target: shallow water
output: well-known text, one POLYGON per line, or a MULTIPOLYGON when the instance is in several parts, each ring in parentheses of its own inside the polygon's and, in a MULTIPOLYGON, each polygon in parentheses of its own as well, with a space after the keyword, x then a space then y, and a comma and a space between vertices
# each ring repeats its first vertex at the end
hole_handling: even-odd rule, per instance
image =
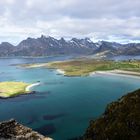
POLYGON ((56 140, 67 140, 83 134, 87 127, 91 119, 95 119, 103 113, 105 108, 107 104, 119 98, 123 95, 140 87, 140 79, 117 76, 102 75, 98 75, 91 77, 65 77, 62 75, 58 75, 56 71, 43 68, 29 69, 17 68, 11 64, 31 63, 42 62, 57 60, 61 60, 71 58, 69 57, 51 57, 47 58, 41 58, 19 59, 0 59, 0 81, 17 81, 32 82, 41 81, 41 85, 33 88, 37 92, 36 94, 24 95, 18 97, 5 100, 0 100, 0 121, 4 120, 14 118, 20 122, 36 130, 45 135, 48 135, 56 140))

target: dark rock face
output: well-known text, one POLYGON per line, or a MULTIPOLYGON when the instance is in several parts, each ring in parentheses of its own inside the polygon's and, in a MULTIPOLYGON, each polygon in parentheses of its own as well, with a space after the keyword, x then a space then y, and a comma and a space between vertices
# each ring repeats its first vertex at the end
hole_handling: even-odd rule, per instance
POLYGON ((31 129, 24 126, 20 124, 14 120, 12 119, 13 120, 2 122, 0 124, 0 140, 52 140, 48 138, 46 138, 42 135, 36 132, 31 129))
POLYGON ((0 44, 0 55, 1 57, 5 57, 11 55, 12 55, 13 52, 15 48, 16 47, 7 42, 4 42, 0 44))
POLYGON ((42 56, 61 55, 70 55, 74 54, 79 55, 90 55, 99 53, 103 53, 107 56, 122 55, 139 55, 140 53, 140 45, 139 43, 121 44, 115 42, 111 42, 103 41, 95 43, 93 42, 88 38, 81 39, 73 38, 69 41, 67 41, 63 38, 62 38, 59 40, 52 37, 46 37, 43 35, 39 38, 27 38, 27 39, 22 41, 16 46, 14 46, 8 43, 9 42, 4 42, 0 44, 0 57, 15 56, 42 56))
MULTIPOLYGON (((41 37, 36 39, 32 38, 28 38, 28 39, 22 41, 17 47, 16 51, 14 53, 15 56, 41 56, 54 55, 71 54, 88 54, 92 51, 91 50, 85 43, 89 41, 84 40, 86 41, 85 42, 84 44, 83 40, 77 39, 73 39, 70 41, 66 41, 62 38, 59 40, 56 39, 52 37, 46 37, 42 35, 41 37)), ((94 43, 91 44, 94 45, 94 43)))
POLYGON ((108 105, 106 110, 104 114, 98 119, 94 121, 91 121, 89 126, 84 136, 83 135, 83 140, 140 140, 140 90, 137 90, 137 91, 127 94, 129 95, 124 96, 120 99, 119 100, 108 105))

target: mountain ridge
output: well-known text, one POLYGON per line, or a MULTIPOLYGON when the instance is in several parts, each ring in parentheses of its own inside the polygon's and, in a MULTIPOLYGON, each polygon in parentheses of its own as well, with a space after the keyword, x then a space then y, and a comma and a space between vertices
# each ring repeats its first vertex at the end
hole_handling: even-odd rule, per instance
POLYGON ((70 39, 72 40, 68 40, 68 41, 63 38, 57 39, 54 38, 49 36, 47 37, 43 35, 40 35, 42 36, 38 38, 34 38, 28 37, 27 39, 23 40, 17 45, 13 45, 7 42, 2 42, 0 45, 0 57, 21 56, 34 56, 34 57, 38 56, 42 56, 61 55, 69 55, 73 54, 80 55, 95 55, 99 53, 103 53, 106 56, 128 55, 139 55, 140 53, 140 43, 136 43, 120 44, 122 43, 104 41, 94 42, 88 38, 81 39, 75 38, 70 39))

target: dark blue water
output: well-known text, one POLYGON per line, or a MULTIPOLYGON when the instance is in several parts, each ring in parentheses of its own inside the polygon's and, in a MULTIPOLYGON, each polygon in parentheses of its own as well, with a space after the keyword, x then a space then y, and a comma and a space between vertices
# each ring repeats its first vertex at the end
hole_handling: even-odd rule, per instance
POLYGON ((47 58, 41 58, 19 59, 0 59, 0 81, 18 81, 31 82, 41 81, 41 85, 34 88, 37 92, 36 94, 25 95, 18 97, 5 100, 0 100, 0 121, 12 118, 14 118, 20 122, 36 130, 45 135, 47 135, 57 140, 67 140, 74 137, 82 135, 86 129, 91 119, 95 119, 103 113, 105 108, 107 104, 119 98, 123 95, 140 87, 140 79, 136 78, 113 76, 103 76, 97 75, 93 77, 65 77, 61 75, 57 75, 57 72, 43 68, 30 69, 18 68, 12 65, 13 64, 43 62, 57 60, 69 59, 71 57, 51 57, 47 58))

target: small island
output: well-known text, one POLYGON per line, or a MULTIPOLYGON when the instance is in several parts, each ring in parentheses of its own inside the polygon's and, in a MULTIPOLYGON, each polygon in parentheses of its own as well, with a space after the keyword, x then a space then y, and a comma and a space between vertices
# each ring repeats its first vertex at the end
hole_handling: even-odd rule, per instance
POLYGON ((97 73, 104 74, 118 74, 127 75, 140 76, 140 61, 136 60, 119 61, 107 60, 101 60, 89 59, 83 58, 85 59, 78 59, 63 61, 58 61, 46 63, 30 64, 24 64, 20 65, 20 67, 27 68, 36 68, 43 67, 51 69, 57 69, 57 72, 66 76, 84 76, 93 75, 97 73))
POLYGON ((31 84, 22 82, 0 82, 0 98, 8 98, 17 96, 22 94, 26 94, 30 93, 29 88, 27 87, 31 86, 31 84))

